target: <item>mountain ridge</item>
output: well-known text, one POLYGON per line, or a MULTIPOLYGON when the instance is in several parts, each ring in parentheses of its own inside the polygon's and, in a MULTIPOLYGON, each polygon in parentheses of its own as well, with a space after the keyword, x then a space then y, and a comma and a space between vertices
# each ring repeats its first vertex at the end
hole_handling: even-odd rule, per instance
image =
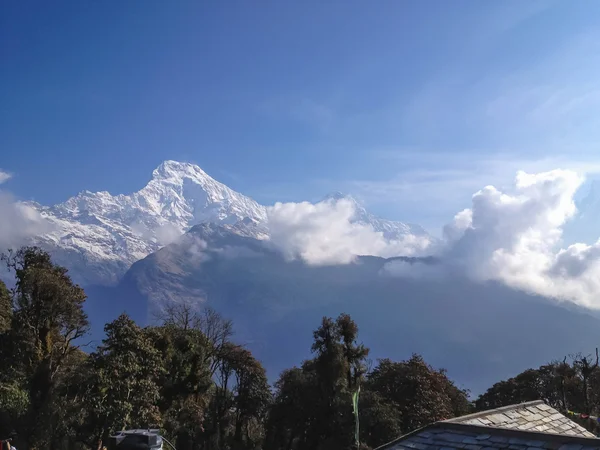
MULTIPOLYGON (((58 263, 69 268, 74 279, 82 285, 115 285, 133 264, 172 242, 196 225, 207 222, 227 226, 238 234, 261 240, 269 239, 268 218, 268 207, 260 204, 251 198, 232 189, 213 178, 195 164, 167 160, 154 169, 150 180, 143 188, 130 194, 113 195, 106 191, 93 192, 85 190, 61 203, 51 206, 45 206, 32 202, 27 203, 39 212, 51 227, 51 231, 34 238, 33 243, 49 251, 58 263)), ((367 212, 365 208, 351 197, 340 193, 339 195, 352 201, 356 209, 356 222, 371 227, 389 239, 408 234, 427 235, 426 231, 417 225, 413 225, 381 219, 367 212)))

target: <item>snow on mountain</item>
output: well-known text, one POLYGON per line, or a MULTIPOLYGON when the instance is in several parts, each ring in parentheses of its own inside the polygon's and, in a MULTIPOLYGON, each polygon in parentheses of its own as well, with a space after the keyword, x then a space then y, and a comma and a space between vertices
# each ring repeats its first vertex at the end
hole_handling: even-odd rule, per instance
POLYGON ((172 241, 194 225, 204 222, 233 225, 241 221, 256 223, 254 238, 262 239, 266 238, 266 208, 248 197, 236 192, 212 178, 196 165, 165 160, 153 173, 151 181, 142 189, 130 195, 112 195, 107 192, 83 192, 58 205, 48 207, 32 204, 52 225, 54 230, 36 239, 36 243, 50 250, 58 262, 68 267, 75 279, 84 284, 114 284, 133 263, 172 241))
MULTIPOLYGON (((269 238, 266 207, 215 180, 194 164, 171 161, 166 161, 153 171, 151 180, 139 191, 129 195, 112 195, 106 191, 94 192, 84 191, 63 203, 48 207, 30 203, 51 225, 52 231, 36 238, 34 243, 49 250, 58 263, 67 267, 75 280, 82 284, 115 284, 132 264, 173 241, 195 225, 202 223, 212 223, 225 226, 239 235, 263 240, 269 238)), ((427 234, 421 227, 377 218, 368 212, 353 198, 337 193, 326 197, 331 200, 346 198, 354 202, 356 210, 355 221, 362 224, 369 224, 377 231, 382 231, 387 239, 394 239, 406 234, 423 235, 427 234)))
POLYGON ((428 234, 425 229, 418 225, 383 219, 376 216, 370 213, 352 196, 338 192, 334 192, 327 195, 323 200, 330 201, 338 201, 344 199, 353 203, 355 211, 355 215, 352 222, 364 225, 370 225, 376 232, 382 232, 385 238, 391 240, 398 239, 405 235, 410 234, 417 236, 427 236, 428 234))

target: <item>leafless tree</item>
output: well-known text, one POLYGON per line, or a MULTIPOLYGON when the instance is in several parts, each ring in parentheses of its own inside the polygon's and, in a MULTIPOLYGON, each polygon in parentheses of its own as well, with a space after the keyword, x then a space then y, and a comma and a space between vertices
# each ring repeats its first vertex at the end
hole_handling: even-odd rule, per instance
POLYGON ((589 380, 591 376, 598 367, 599 361, 598 348, 596 348, 595 355, 595 362, 592 362, 593 358, 589 355, 585 357, 579 356, 574 359, 573 364, 577 371, 581 374, 583 385, 584 401, 584 405, 585 413, 590 414, 589 388, 589 380))
POLYGON ((154 318, 158 323, 166 325, 171 325, 185 330, 190 329, 199 329, 199 324, 200 320, 199 315, 199 306, 189 301, 175 302, 166 301, 157 309, 153 313, 154 318))
POLYGON ((199 331, 207 338, 209 350, 205 356, 209 365, 211 375, 214 375, 222 356, 226 344, 229 343, 233 334, 233 326, 232 321, 224 318, 215 310, 207 306, 203 306, 199 303, 185 302, 169 302, 163 304, 159 310, 155 313, 155 318, 161 323, 165 325, 171 325, 186 330, 191 329, 199 331))

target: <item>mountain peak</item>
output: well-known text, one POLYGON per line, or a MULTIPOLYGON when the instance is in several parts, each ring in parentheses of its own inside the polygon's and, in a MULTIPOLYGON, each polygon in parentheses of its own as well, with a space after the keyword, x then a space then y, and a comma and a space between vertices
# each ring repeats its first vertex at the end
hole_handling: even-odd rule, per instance
POLYGON ((325 199, 331 199, 338 200, 346 197, 346 194, 343 193, 339 191, 335 191, 331 192, 325 196, 325 199))
POLYGON ((333 191, 326 195, 323 199, 323 201, 329 201, 331 200, 335 201, 344 200, 348 200, 355 204, 358 204, 358 201, 352 196, 348 194, 346 194, 340 191, 333 191))
POLYGON ((152 172, 152 179, 156 180, 173 179, 180 179, 186 177, 198 179, 213 179, 198 166, 194 164, 185 162, 180 162, 172 160, 165 160, 152 172))
POLYGON ((247 218, 253 223, 262 224, 266 222, 266 208, 253 200, 215 180, 195 164, 166 160, 153 171, 151 180, 140 190, 131 194, 112 195, 107 191, 96 192, 84 191, 63 203, 48 207, 38 207, 44 216, 53 226, 52 232, 36 237, 36 244, 51 249, 56 260, 63 265, 71 268, 71 273, 78 281, 88 284, 114 284, 130 265, 175 239, 195 225, 206 222, 239 227, 241 231, 258 239, 263 237, 265 233, 260 226, 250 227, 241 222, 247 218), (82 257, 86 264, 79 264, 82 257))

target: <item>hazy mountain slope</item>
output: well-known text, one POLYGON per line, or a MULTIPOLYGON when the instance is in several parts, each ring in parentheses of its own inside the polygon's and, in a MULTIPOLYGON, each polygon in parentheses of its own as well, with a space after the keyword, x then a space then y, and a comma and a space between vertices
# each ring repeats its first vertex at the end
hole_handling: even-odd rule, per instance
MULTIPOLYGON (((474 390, 484 389, 493 382, 516 373, 521 370, 574 352, 591 350, 600 338, 600 322, 588 314, 494 284, 476 284, 464 279, 424 282, 381 275, 381 270, 388 260, 375 257, 361 257, 356 264, 313 268, 298 261, 286 262, 278 253, 270 250, 267 243, 237 235, 221 227, 203 225, 194 228, 180 241, 164 248, 133 265, 118 287, 98 295, 92 292, 89 307, 93 310, 100 308, 107 319, 125 309, 134 313, 137 320, 148 320, 148 309, 154 301, 193 299, 203 301, 234 320, 239 339, 246 343, 264 362, 271 376, 309 356, 311 333, 323 316, 348 312, 358 321, 363 341, 374 350, 372 357, 406 358, 412 352, 422 352, 432 363, 448 368, 452 376, 474 390)), ((411 259, 416 264, 435 263, 435 260, 411 259)))

